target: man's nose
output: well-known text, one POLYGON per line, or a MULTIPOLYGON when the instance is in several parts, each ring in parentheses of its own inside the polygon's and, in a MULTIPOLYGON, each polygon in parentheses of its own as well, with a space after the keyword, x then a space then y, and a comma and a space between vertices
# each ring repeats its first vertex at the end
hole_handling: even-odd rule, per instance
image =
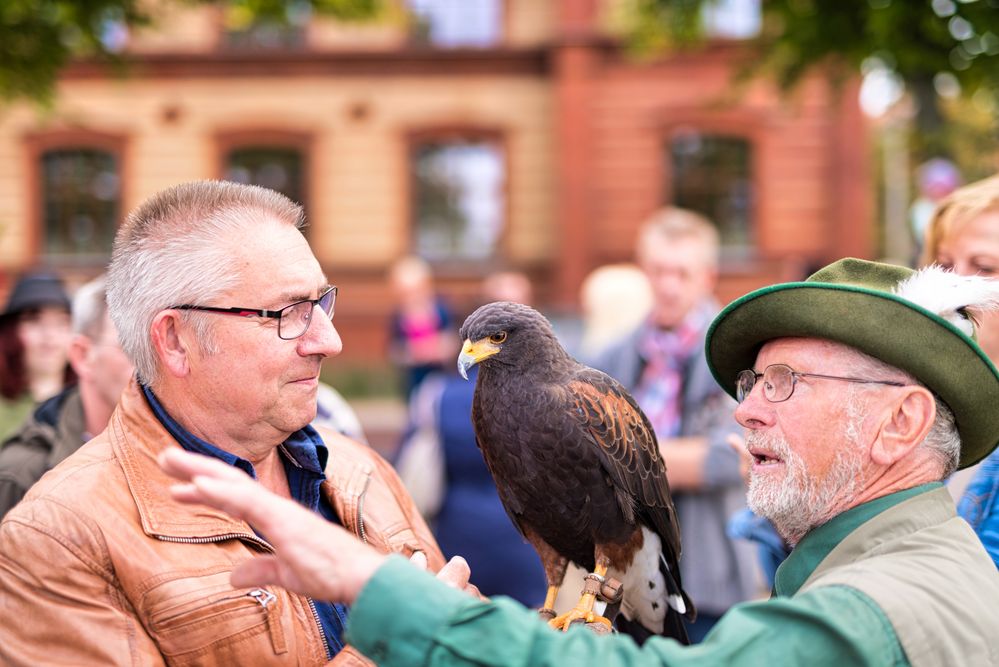
POLYGON ((304 356, 317 354, 324 357, 337 356, 342 350, 342 341, 331 319, 317 304, 313 312, 313 316, 307 331, 299 339, 299 352, 304 356))
POLYGON ((774 404, 764 398, 763 391, 758 382, 738 406, 735 413, 735 417, 739 424, 746 428, 755 429, 772 426, 775 422, 775 415, 774 404))

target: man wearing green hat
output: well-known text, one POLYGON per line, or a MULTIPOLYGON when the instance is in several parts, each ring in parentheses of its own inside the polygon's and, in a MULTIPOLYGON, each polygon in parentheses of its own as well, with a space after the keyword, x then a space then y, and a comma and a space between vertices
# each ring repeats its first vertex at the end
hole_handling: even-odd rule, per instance
POLYGON ((269 537, 277 553, 233 573, 240 586, 279 583, 317 597, 353 602, 348 634, 352 644, 381 665, 753 665, 768 664, 851 665, 999 665, 999 573, 970 528, 957 514, 942 481, 955 469, 978 462, 999 443, 999 374, 974 341, 973 312, 999 306, 999 282, 962 277, 934 268, 918 272, 849 258, 829 265, 805 281, 760 289, 730 304, 712 323, 706 342, 708 360, 719 383, 740 402, 736 417, 747 430, 747 447, 753 459, 748 503, 756 512, 770 519, 795 549, 778 571, 772 599, 732 607, 698 647, 653 637, 640 648, 622 636, 600 637, 582 630, 557 634, 510 600, 483 602, 445 587, 398 558, 379 555, 333 527, 321 525, 292 503, 269 495, 233 468, 174 451, 161 457, 161 465, 187 483, 173 489, 181 500, 212 504, 244 518, 269 537))

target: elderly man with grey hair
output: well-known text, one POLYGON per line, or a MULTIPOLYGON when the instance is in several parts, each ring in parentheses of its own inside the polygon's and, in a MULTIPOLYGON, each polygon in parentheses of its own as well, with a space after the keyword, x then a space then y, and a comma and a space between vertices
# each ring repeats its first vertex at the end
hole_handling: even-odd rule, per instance
POLYGON ((204 180, 179 185, 154 195, 128 216, 116 236, 108 278, 108 306, 126 354, 135 363, 136 379, 126 388, 108 426, 36 485, 0 525, 0 662, 7 665, 84 664, 186 665, 367 664, 343 640, 347 606, 292 593, 280 586, 233 587, 229 579, 234 567, 273 550, 268 535, 212 509, 182 505, 169 496, 167 478, 156 465, 156 456, 169 448, 204 454, 255 477, 267 489, 298 504, 326 523, 342 525, 377 550, 413 557, 465 585, 468 569, 446 567, 433 537, 389 465, 369 448, 332 431, 313 427, 322 361, 341 352, 341 341, 332 321, 337 288, 331 285, 302 233, 303 208, 270 189, 204 180))
POLYGON ((82 446, 85 442, 105 428, 122 391, 132 375, 133 367, 120 348, 115 327, 107 313, 105 279, 103 275, 78 288, 72 300, 72 335, 69 346, 68 359, 79 381, 40 404, 16 433, 9 437, 0 448, 0 517, 4 516, 42 475, 82 446))

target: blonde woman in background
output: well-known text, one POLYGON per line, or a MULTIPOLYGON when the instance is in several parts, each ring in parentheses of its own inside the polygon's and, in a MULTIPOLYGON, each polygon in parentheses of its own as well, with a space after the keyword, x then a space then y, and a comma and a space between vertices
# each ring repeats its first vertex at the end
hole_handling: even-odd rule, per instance
POLYGON ((640 267, 633 264, 622 263, 600 266, 588 274, 580 287, 580 296, 583 318, 583 328, 579 354, 585 359, 596 356, 608 346, 634 330, 648 316, 653 304, 652 290, 647 277, 640 267))
MULTIPOLYGON (((958 189, 940 203, 927 229, 922 264, 937 263, 963 275, 978 275, 999 279, 999 174, 958 189)), ((978 470, 966 489, 958 504, 959 514, 969 521, 985 545, 994 562, 999 566, 999 452, 993 452, 979 465, 978 470)), ((999 364, 999 311, 974 314, 980 325, 978 332, 979 344, 994 364, 999 364)))

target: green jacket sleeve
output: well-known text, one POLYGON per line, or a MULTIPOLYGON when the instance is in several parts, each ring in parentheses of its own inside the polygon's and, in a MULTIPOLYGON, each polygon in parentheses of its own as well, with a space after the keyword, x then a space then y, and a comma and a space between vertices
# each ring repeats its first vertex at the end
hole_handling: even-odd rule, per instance
POLYGON ((485 603, 449 588, 397 557, 383 565, 363 590, 351 611, 348 630, 349 642, 382 667, 465 665, 500 667, 559 667, 569 664, 591 664, 606 667, 702 666, 797 665, 841 667, 848 665, 894 666, 908 664, 893 630, 883 613, 870 599, 854 589, 843 587, 823 587, 795 597, 741 604, 728 612, 701 644, 687 648, 670 639, 653 638, 640 648, 628 637, 618 635, 598 637, 582 627, 566 633, 555 632, 539 621, 535 613, 506 598, 485 603))

